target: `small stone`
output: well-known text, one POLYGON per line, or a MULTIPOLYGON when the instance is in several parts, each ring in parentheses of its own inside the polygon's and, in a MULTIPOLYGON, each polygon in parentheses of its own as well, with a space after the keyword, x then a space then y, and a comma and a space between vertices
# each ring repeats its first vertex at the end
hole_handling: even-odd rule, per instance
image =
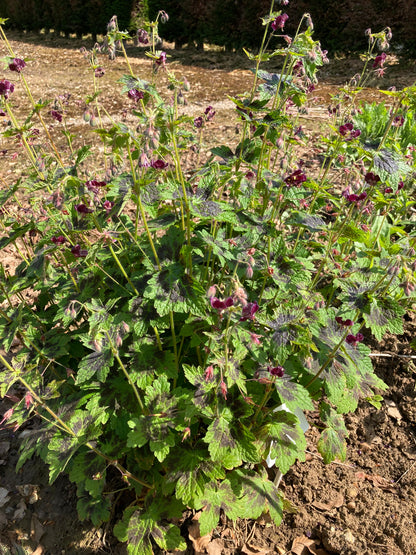
POLYGON ((354 511, 356 509, 356 505, 355 501, 351 501, 347 503, 346 506, 350 511, 354 511))
POLYGON ((356 488, 352 486, 346 490, 346 497, 350 499, 354 499, 358 496, 359 490, 356 488))
POLYGON ((345 541, 346 541, 351 544, 355 543, 355 538, 351 532, 352 531, 348 530, 344 533, 344 537, 345 541))

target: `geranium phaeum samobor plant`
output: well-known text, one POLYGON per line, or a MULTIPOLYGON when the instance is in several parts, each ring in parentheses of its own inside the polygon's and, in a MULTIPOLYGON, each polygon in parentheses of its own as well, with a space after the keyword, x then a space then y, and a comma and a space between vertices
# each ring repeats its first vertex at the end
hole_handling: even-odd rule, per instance
MULTIPOLYGON (((125 511, 114 529, 119 540, 128 542, 129 553, 150 554, 154 543, 166 550, 185 547, 177 522, 187 507, 200 512, 201 536, 215 528, 221 512, 231 519, 256 518, 267 511, 276 525, 281 522, 285 499, 274 483, 275 472, 285 474, 297 460, 304 460, 306 441, 299 417, 304 411, 319 410, 321 435, 317 446, 325 462, 345 459, 347 431, 342 419, 364 398, 378 407, 385 384, 374 374, 367 340, 403 332, 402 318, 414 301, 415 236, 413 175, 416 143, 415 88, 387 92, 389 105, 357 104, 356 94, 371 74, 381 76, 386 57, 376 52, 390 39, 389 30, 370 35, 362 73, 335 98, 322 139, 307 145, 297 117, 307 109, 316 80, 316 70, 327 58, 312 36, 312 24, 306 15, 295 37, 283 36, 287 15, 273 11, 264 19, 265 33, 259 55, 248 54, 255 67, 252 90, 233 100, 241 132, 237 146, 219 146, 204 154, 202 132, 216 114, 211 106, 193 119, 182 106, 189 83, 172 75, 166 54, 151 47, 148 53, 153 70, 147 82, 130 72, 121 79, 122 91, 132 116, 104 126, 97 82, 106 70, 97 61, 105 48, 113 60, 127 35, 118 30, 116 17, 110 21, 106 42, 87 53, 94 81, 94 93, 87 98, 84 116, 104 143, 104 161, 87 162, 91 147, 75 148, 65 122, 65 101, 34 102, 25 77, 25 61, 16 57, 2 31, 9 54, 4 63, 8 78, 0 81, 1 111, 10 122, 3 134, 7 140, 20 139, 32 168, 23 179, 2 190, 1 249, 13 244, 22 259, 14 273, 2 268, 0 321, 2 344, 1 396, 12 388, 15 404, 4 417, 3 425, 18 427, 36 416, 36 425, 25 437, 18 468, 36 452, 49 464, 51 483, 64 471, 77 486, 79 518, 90 518, 96 527, 110 519, 112 503, 125 511), (16 116, 12 102, 18 90, 27 90, 34 108, 23 122, 16 116), (320 147, 322 166, 314 170, 299 159, 300 147, 320 147), (49 131, 51 122, 62 129, 70 147, 65 151, 57 146, 49 131), (30 198, 32 210, 11 211, 18 190, 30 198), (279 74, 260 69, 260 64, 278 56, 283 58, 279 74), (161 74, 167 75, 168 95, 163 96, 156 86, 161 74), (188 163, 191 149, 197 164, 188 163)), ((138 33, 141 44, 157 44, 157 21, 138 33)))

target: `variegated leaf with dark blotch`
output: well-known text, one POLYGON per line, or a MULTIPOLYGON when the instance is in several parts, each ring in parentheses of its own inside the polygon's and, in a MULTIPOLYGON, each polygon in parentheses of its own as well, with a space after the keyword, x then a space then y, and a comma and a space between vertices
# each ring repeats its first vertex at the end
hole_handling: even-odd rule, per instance
POLYGON ((301 384, 294 382, 289 376, 284 376, 276 380, 275 384, 276 390, 282 403, 283 403, 291 410, 298 408, 305 410, 313 410, 314 406, 309 393, 301 384))
POLYGON ((203 494, 206 484, 213 478, 218 478, 222 476, 218 473, 215 473, 215 469, 218 465, 209 459, 207 450, 178 450, 168 458, 168 468, 173 470, 167 474, 166 478, 168 482, 176 484, 175 490, 177 498, 182 500, 185 505, 194 507, 196 502, 203 494))
POLYGON ((156 183, 157 182, 152 182, 141 189, 141 198, 144 203, 148 204, 152 204, 157 203, 160 199, 160 195, 159 188, 156 183))
POLYGON ((304 452, 306 448, 306 440, 297 418, 294 414, 281 410, 282 411, 273 412, 272 421, 266 425, 262 434, 267 433, 267 439, 272 442, 270 448, 270 457, 276 460, 275 464, 284 475, 287 472, 297 459, 304 460, 304 452))
POLYGON ((319 451, 323 458, 326 465, 336 459, 343 461, 346 457, 346 437, 348 437, 348 433, 342 416, 338 414, 327 403, 322 403, 320 407, 320 418, 326 427, 323 431, 317 445, 319 451))
POLYGON ((186 543, 181 535, 180 530, 177 526, 171 523, 165 523, 157 522, 151 533, 152 537, 159 547, 160 548, 166 551, 172 552, 177 551, 184 551, 186 548, 186 543))
POLYGON ((71 418, 69 422, 70 427, 76 436, 86 436, 95 420, 91 414, 87 411, 77 410, 71 418))
MULTIPOLYGON (((322 342, 331 349, 337 345, 341 339, 344 332, 336 322, 335 320, 328 320, 327 325, 320 330, 319 337, 318 341, 322 342)), ((322 358, 321 354, 321 350, 319 350, 318 358, 321 360, 322 358)), ((326 357, 326 349, 323 357, 326 357)))
POLYGON ((313 216, 309 214, 305 213, 301 213, 297 212, 294 217, 289 219, 288 223, 295 224, 299 226, 304 227, 310 231, 315 232, 321 231, 321 230, 326 228, 327 226, 326 222, 322 218, 318 216, 313 216))
POLYGON ((235 384, 239 384, 240 387, 244 387, 245 376, 241 372, 240 365, 238 361, 231 358, 232 359, 228 360, 226 377, 228 388, 235 384))
POLYGON ((214 390, 208 385, 201 381, 197 387, 194 397, 194 403, 196 407, 202 410, 207 409, 210 407, 215 394, 214 390))
POLYGON ((396 335, 399 335, 403 333, 403 322, 402 317, 406 310, 398 304, 395 300, 388 298, 380 298, 372 301, 369 312, 366 312, 363 316, 366 323, 373 333, 377 340, 381 340, 387 330, 396 335))
POLYGON ((191 212, 197 216, 208 218, 216 219, 220 215, 222 211, 221 204, 217 202, 201 199, 201 202, 190 202, 190 208, 191 212))
POLYGON ((78 438, 70 436, 66 436, 54 435, 48 445, 48 451, 46 457, 46 461, 49 466, 49 480, 52 485, 55 480, 65 469, 68 463, 81 444, 79 442, 78 438))
POLYGON ((387 175, 395 174, 399 172, 406 174, 410 171, 410 169, 406 162, 399 153, 385 148, 375 152, 373 159, 374 168, 379 171, 383 172, 383 174, 387 175))
POLYGON ((98 477, 104 474, 107 464, 104 458, 91 451, 85 451, 77 454, 73 459, 69 473, 69 478, 72 482, 81 483, 87 479, 98 479, 98 477))
POLYGON ((272 322, 267 323, 274 331, 272 338, 278 347, 284 346, 296 338, 296 332, 289 327, 290 322, 294 321, 297 316, 289 314, 281 314, 272 322))
POLYGON ((255 519, 259 517, 268 510, 276 525, 280 524, 283 514, 283 502, 274 483, 270 481, 267 474, 263 469, 259 475, 253 472, 245 469, 237 469, 228 475, 228 478, 234 491, 239 499, 239 512, 240 518, 246 518, 255 519))
POLYGON ((77 384, 83 383, 91 378, 95 376, 100 382, 105 382, 111 367, 114 361, 114 356, 111 349, 108 348, 103 351, 94 351, 82 359, 79 364, 76 379, 77 384))
POLYGON ((153 555, 153 551, 151 542, 150 535, 156 523, 154 520, 142 518, 139 512, 136 510, 130 518, 127 528, 127 533, 128 551, 129 555, 153 555))
POLYGON ((199 520, 200 526, 200 534, 203 536, 211 532, 217 526, 221 510, 232 520, 238 519, 238 510, 239 506, 237 498, 228 480, 224 480, 219 486, 214 482, 210 482, 205 489, 203 498, 200 502, 204 509, 199 520))
POLYGON ((180 251, 185 241, 185 235, 184 231, 175 226, 171 226, 167 231, 161 238, 159 242, 158 249, 158 257, 160 262, 166 261, 169 262, 173 261, 174 262, 178 261, 179 257, 180 251))
POLYGON ((346 292, 348 296, 346 300, 351 306, 353 308, 360 309, 360 310, 364 308, 368 301, 367 297, 366 292, 372 289, 374 283, 369 283, 365 284, 352 284, 346 287, 346 292))
POLYGON ((19 377, 17 372, 7 370, 7 369, 2 368, 1 370, 0 393, 0 397, 4 397, 12 385, 19 380, 19 377))

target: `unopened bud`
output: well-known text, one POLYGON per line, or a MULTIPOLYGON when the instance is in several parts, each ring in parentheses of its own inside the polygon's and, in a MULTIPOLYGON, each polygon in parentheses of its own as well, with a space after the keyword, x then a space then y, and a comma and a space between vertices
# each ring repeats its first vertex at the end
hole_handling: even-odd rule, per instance
POLYGON ((253 277, 253 270, 252 266, 248 265, 246 269, 246 276, 249 280, 250 279, 253 277))
POLYGON ((224 381, 221 381, 220 385, 221 391, 221 393, 225 400, 227 400, 227 393, 228 391, 227 386, 224 381))
POLYGON ((213 285, 209 287, 207 291, 207 297, 210 298, 216 296, 216 291, 217 289, 215 285, 213 285))

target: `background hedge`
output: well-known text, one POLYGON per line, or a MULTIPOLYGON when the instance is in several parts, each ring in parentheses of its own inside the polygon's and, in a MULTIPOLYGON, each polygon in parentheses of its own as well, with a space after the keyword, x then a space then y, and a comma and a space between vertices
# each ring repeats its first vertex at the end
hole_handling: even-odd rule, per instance
MULTIPOLYGON (((261 17, 269 12, 270 0, 0 0, 0 16, 9 18, 9 25, 17 29, 38 30, 43 28, 79 34, 94 33, 105 33, 107 21, 117 13, 121 30, 130 29, 144 14, 154 19, 159 10, 165 10, 170 16, 169 22, 161 26, 160 31, 164 38, 181 46, 186 43, 211 43, 229 48, 257 48, 262 35, 261 17)), ((416 9, 415 0, 293 0, 283 10, 290 16, 285 29, 289 34, 294 33, 303 13, 310 12, 315 25, 315 35, 326 49, 333 51, 361 50, 366 47, 365 29, 370 28, 375 32, 389 26, 393 29, 393 46, 401 45, 406 49, 416 52, 416 9)))

